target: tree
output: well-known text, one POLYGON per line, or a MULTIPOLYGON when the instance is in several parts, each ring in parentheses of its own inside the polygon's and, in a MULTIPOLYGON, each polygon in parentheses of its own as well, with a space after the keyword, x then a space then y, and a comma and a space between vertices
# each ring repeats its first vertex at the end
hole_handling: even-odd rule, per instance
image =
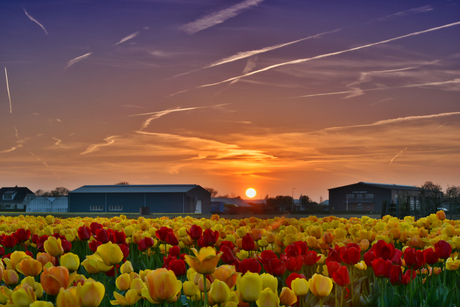
POLYGON ((460 207, 460 186, 451 186, 449 187, 448 187, 445 193, 445 199, 448 205, 449 212, 450 218, 452 218, 452 214, 454 210, 458 210, 460 207))
POLYGON ((211 193, 211 197, 214 198, 218 195, 218 191, 213 188, 207 187, 204 188, 204 189, 211 193))
POLYGON ((55 197, 68 196, 69 191, 67 188, 63 187, 55 187, 57 188, 51 191, 44 191, 40 189, 35 192, 36 197, 37 196, 48 197, 55 197))
POLYGON ((420 188, 420 203, 421 215, 424 216, 434 213, 438 210, 440 206, 443 201, 443 197, 442 188, 439 184, 435 184, 431 181, 426 181, 420 188))
POLYGON ((294 199, 290 196, 279 195, 274 198, 268 198, 266 201, 267 206, 274 208, 278 207, 280 212, 281 211, 290 211, 292 208, 293 200, 294 199))
POLYGON ((43 190, 39 189, 34 193, 37 197, 42 196, 43 196, 43 195, 45 192, 43 190))
POLYGON ((129 183, 125 181, 121 181, 123 182, 119 182, 114 185, 129 185, 129 183))
POLYGON ((309 205, 309 206, 314 205, 318 205, 318 203, 312 200, 309 196, 305 195, 302 195, 300 199, 301 203, 302 206, 309 205))

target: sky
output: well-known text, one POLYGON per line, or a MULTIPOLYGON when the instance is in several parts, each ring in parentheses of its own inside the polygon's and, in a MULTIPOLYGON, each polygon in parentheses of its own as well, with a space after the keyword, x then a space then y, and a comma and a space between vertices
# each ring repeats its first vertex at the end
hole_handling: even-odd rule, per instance
POLYGON ((316 201, 328 198, 328 189, 361 181, 421 186, 427 180, 446 188, 460 183, 460 1, 405 1, 213 0, 23 0, 7 0, 0 3, 0 186, 25 186, 33 190, 50 190, 62 186, 72 190, 84 185, 113 184, 124 180, 132 184, 197 184, 215 189, 221 194, 242 195, 249 186, 257 190, 256 198, 307 195, 316 201))

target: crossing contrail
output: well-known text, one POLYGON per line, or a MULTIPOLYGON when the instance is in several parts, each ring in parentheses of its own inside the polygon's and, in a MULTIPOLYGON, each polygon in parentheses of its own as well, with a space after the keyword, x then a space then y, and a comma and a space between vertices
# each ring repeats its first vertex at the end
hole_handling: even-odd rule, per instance
POLYGON ((5 70, 6 84, 7 90, 9 101, 10 109, 10 113, 12 113, 12 109, 11 98, 9 86, 7 71, 6 67, 5 66, 5 70))
POLYGON ((263 72, 276 68, 288 65, 296 64, 337 55, 349 52, 367 48, 378 45, 387 43, 405 38, 422 34, 458 25, 460 25, 460 21, 455 22, 444 25, 420 31, 414 32, 404 35, 377 42, 364 45, 352 48, 330 53, 320 55, 308 58, 299 59, 281 63, 275 64, 261 69, 238 76, 234 77, 219 82, 208 84, 204 84, 195 88, 201 88, 214 86, 229 82, 242 78, 257 74, 263 72))
POLYGON ((71 60, 67 63, 67 66, 63 69, 66 69, 78 62, 88 57, 93 53, 91 52, 88 53, 83 55, 75 58, 71 60))

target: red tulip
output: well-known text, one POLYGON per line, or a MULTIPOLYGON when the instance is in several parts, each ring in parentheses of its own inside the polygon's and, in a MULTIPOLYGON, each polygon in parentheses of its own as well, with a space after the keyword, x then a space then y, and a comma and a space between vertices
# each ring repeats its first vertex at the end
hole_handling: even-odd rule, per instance
POLYGON ((393 265, 391 268, 389 277, 390 281, 393 285, 397 285, 401 283, 402 273, 401 266, 397 265, 393 265))
POLYGON ((206 229, 204 232, 202 237, 204 246, 212 246, 215 244, 219 237, 219 233, 220 232, 216 231, 215 232, 210 229, 206 229))
POLYGON ((340 255, 343 261, 347 264, 353 265, 357 263, 361 260, 361 251, 360 247, 350 246, 347 245, 346 247, 341 247, 340 250, 340 255))
POLYGON ((340 286, 345 286, 349 284, 350 284, 350 279, 348 270, 346 266, 341 266, 338 270, 333 273, 332 272, 332 277, 335 282, 340 286))
POLYGON ((183 260, 179 259, 175 260, 171 260, 169 263, 169 269, 173 271, 177 278, 178 277, 186 274, 186 268, 185 263, 183 260))
POLYGON ((300 247, 300 255, 305 255, 308 250, 308 246, 307 242, 303 241, 297 241, 290 245, 294 245, 298 247, 299 249, 300 247))
POLYGON ((269 265, 270 261, 278 258, 274 251, 268 250, 263 250, 260 255, 259 260, 263 265, 269 265))
POLYGON ((11 248, 15 246, 16 244, 16 239, 11 235, 3 235, 3 237, 1 241, 2 245, 7 248, 11 248))
POLYGON ((0 246, 0 257, 3 257, 5 255, 5 251, 4 247, 0 246))
POLYGON ((177 238, 172 231, 168 233, 165 240, 166 243, 172 245, 178 245, 179 243, 178 239, 177 238))
POLYGON ((313 266, 321 257, 320 255, 319 257, 315 251, 307 251, 305 255, 303 256, 304 262, 305 265, 309 266, 313 266))
POLYGON ((409 247, 404 250, 404 259, 407 266, 413 268, 411 269, 416 269, 421 267, 424 265, 424 261, 423 252, 419 250, 415 250, 415 248, 411 248, 409 247))
POLYGON ((376 257, 373 250, 370 250, 365 253, 364 254, 363 259, 368 267, 371 267, 372 265, 373 260, 377 258, 376 257))
POLYGON ((450 257, 452 250, 452 249, 451 245, 447 242, 443 240, 439 240, 435 245, 435 250, 439 257, 439 258, 444 259, 446 259, 450 257))
POLYGON ((82 226, 78 228, 78 235, 80 239, 80 240, 85 241, 90 239, 91 235, 91 230, 90 228, 85 226, 82 226))
POLYGON ((340 254, 340 249, 338 245, 336 245, 334 249, 329 247, 329 252, 325 262, 326 264, 331 261, 340 262, 338 263, 342 262, 342 260, 340 254))
POLYGON ((339 263, 335 261, 331 261, 327 263, 327 267, 329 276, 332 276, 332 274, 339 270, 340 266, 341 267, 340 263, 339 263))
POLYGON ((289 244, 285 249, 285 254, 289 257, 295 257, 301 255, 301 247, 294 244, 289 244))
POLYGON ((374 253, 377 258, 381 258, 385 260, 394 258, 393 257, 395 252, 395 248, 393 244, 389 243, 387 244, 384 240, 380 240, 375 244, 373 245, 372 249, 374 253))
MULTIPOLYGON (((277 259, 272 259, 269 264, 269 265, 271 272, 268 272, 276 276, 282 276, 286 270, 286 266, 284 262, 276 258, 277 259)), ((265 266, 264 267, 265 269, 265 266)))
POLYGON ((192 225, 189 232, 187 229, 187 233, 191 238, 193 240, 197 240, 201 238, 202 234, 202 229, 201 227, 196 225, 192 225))
POLYGON ((292 272, 299 271, 300 271, 303 265, 303 257, 299 255, 299 256, 294 257, 290 257, 286 263, 287 269, 292 272))
POLYGON ((127 258, 129 255, 130 250, 129 249, 128 245, 126 243, 124 244, 118 244, 123 254, 123 258, 127 258))
POLYGON ((255 249, 255 243, 253 238, 251 234, 250 233, 246 233, 246 234, 242 239, 242 246, 243 250, 247 251, 251 251, 255 249))
POLYGON ((410 283, 411 281, 411 280, 415 279, 416 275, 416 271, 414 270, 406 270, 406 271, 402 276, 402 284, 406 285, 410 283), (411 273, 412 271, 412 275, 411 277, 411 273))
POLYGON ((97 240, 104 244, 110 241, 110 235, 107 229, 100 228, 95 230, 95 236, 97 240))
POLYGON ((221 242, 220 246, 222 247, 223 245, 229 247, 230 250, 233 250, 235 246, 231 241, 227 241, 225 240, 221 242))
POLYGON ((93 235, 97 234, 96 233, 97 228, 98 229, 102 229, 103 227, 100 223, 94 222, 93 221, 90 225, 90 228, 93 235))
POLYGON ((402 251, 398 249, 395 249, 394 255, 392 259, 391 260, 393 264, 401 265, 402 264, 401 260, 403 255, 402 251))
POLYGON ((423 253, 424 259, 426 263, 432 265, 438 262, 439 258, 439 255, 431 248, 429 248, 423 251, 423 253))
POLYGON ((166 227, 162 226, 159 230, 156 231, 156 236, 160 241, 165 242, 167 237, 168 233, 173 232, 173 229, 166 227))
POLYGON ((61 242, 61 246, 63 247, 64 253, 67 253, 71 251, 72 246, 71 242, 65 239, 62 239, 61 242))
POLYGON ((372 267, 374 271, 374 274, 378 277, 385 277, 386 274, 385 269, 385 260, 381 258, 375 258, 372 262, 372 267))
POLYGON ((18 242, 24 242, 28 240, 30 236, 30 230, 26 230, 22 228, 20 229, 18 229, 15 233, 15 238, 16 238, 18 242))
POLYGON ((220 247, 220 251, 223 252, 221 259, 224 263, 228 264, 232 264, 236 262, 236 259, 233 253, 230 248, 226 245, 221 245, 220 247))
POLYGON ((90 241, 88 245, 89 245, 90 250, 94 253, 97 251, 98 246, 102 245, 102 242, 95 240, 94 241, 90 241))
POLYGON ((125 243, 126 241, 126 234, 122 231, 114 231, 114 236, 115 242, 113 243, 120 244, 125 243))
POLYGON ((176 245, 174 246, 173 246, 169 249, 168 253, 173 256, 178 257, 180 256, 180 247, 176 245))
POLYGON ((261 266, 259 262, 255 259, 251 258, 246 258, 240 263, 239 264, 238 268, 239 270, 242 274, 243 275, 248 271, 259 274, 261 270, 261 266))
POLYGON ((293 281, 298 278, 306 279, 305 275, 296 273, 292 273, 287 277, 286 282, 286 286, 290 288, 292 290, 291 286, 292 282, 293 281))

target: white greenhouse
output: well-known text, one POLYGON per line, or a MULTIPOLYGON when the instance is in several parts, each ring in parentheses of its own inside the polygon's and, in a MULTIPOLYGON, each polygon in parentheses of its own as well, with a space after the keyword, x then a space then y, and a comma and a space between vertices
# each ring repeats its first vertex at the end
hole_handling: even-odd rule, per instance
POLYGON ((56 198, 52 197, 37 197, 30 201, 27 205, 26 212, 68 212, 68 197, 60 197, 56 198))

